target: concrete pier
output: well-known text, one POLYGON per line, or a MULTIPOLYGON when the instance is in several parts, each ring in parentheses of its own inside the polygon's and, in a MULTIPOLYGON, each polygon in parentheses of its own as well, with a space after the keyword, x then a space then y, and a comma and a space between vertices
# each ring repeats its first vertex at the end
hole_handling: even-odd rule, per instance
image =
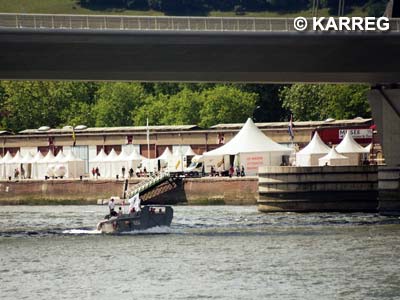
POLYGON ((265 212, 292 211, 297 212, 328 211, 339 211, 343 212, 364 211, 376 211, 378 207, 377 193, 378 187, 378 174, 376 166, 341 166, 335 167, 326 166, 322 167, 263 167, 259 169, 259 191, 258 210, 265 212))
POLYGON ((377 86, 369 92, 368 99, 371 106, 373 118, 377 126, 378 133, 382 146, 385 158, 386 167, 379 167, 379 194, 378 198, 379 202, 379 212, 383 214, 400 214, 400 86, 394 87, 377 86))

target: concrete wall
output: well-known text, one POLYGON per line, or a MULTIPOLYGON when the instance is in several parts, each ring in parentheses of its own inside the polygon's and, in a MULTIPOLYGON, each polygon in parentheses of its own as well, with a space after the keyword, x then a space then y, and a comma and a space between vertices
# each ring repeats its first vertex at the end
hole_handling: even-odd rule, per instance
POLYGON ((379 207, 379 211, 381 214, 394 215, 400 215, 400 167, 394 167, 380 166, 378 174, 379 181, 378 185, 379 189, 378 193, 379 207))
POLYGON ((325 166, 323 167, 264 167, 259 169, 259 198, 258 203, 260 211, 270 212, 281 211, 296 211, 300 212, 317 211, 376 211, 378 206, 377 195, 378 183, 377 170, 377 166, 337 166, 335 167, 325 166))
MULTIPOLYGON (((26 180, 24 181, 0 181, 0 204, 36 204, 57 203, 68 204, 97 203, 97 199, 106 199, 112 196, 122 196, 124 180, 49 180, 45 181, 37 180, 26 180)), ((173 203, 202 204, 218 204, 245 205, 256 204, 258 197, 258 177, 230 178, 206 177, 202 178, 185 179, 178 188, 161 196, 156 199, 157 202, 175 204, 173 203)), ((130 187, 138 182, 140 179, 130 180, 130 187)))
POLYGON ((381 141, 385 157, 386 167, 379 168, 379 211, 384 214, 396 214, 400 215, 400 141, 400 88, 387 88, 380 87, 371 90, 368 95, 369 102, 371 106, 372 112, 377 128, 380 140, 381 141))

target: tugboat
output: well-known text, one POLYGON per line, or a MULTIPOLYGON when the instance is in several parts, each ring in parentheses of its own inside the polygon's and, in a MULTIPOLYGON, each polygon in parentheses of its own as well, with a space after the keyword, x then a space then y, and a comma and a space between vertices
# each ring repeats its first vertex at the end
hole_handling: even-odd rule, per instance
POLYGON ((105 216, 105 219, 99 222, 97 226, 97 230, 103 233, 119 233, 140 230, 145 230, 153 227, 170 226, 173 218, 173 211, 172 207, 163 205, 147 205, 141 206, 139 196, 138 194, 128 200, 130 204, 129 209, 129 213, 116 214, 112 209, 110 214, 105 216))

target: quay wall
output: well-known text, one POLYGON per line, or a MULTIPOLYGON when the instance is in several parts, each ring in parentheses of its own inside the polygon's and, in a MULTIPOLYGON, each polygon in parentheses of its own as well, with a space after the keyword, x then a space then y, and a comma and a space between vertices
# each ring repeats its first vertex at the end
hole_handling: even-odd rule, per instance
POLYGON ((322 167, 261 167, 259 170, 259 191, 258 210, 265 212, 290 211, 295 212, 332 211, 350 212, 355 211, 377 211, 378 207, 378 170, 376 166, 324 166, 322 167))
MULTIPOLYGON (((7 180, 0 181, 0 205, 17 204, 96 204, 98 199, 106 199, 112 196, 122 196, 124 185, 124 180, 85 179, 81 180, 56 179, 52 180, 23 180, 19 181, 7 180)), ((184 179, 180 185, 174 190, 160 196, 158 201, 164 203, 180 203, 192 205, 213 204, 244 205, 256 204, 258 197, 258 177, 229 178, 205 177, 203 178, 192 178, 184 179)), ((142 180, 142 178, 129 180, 129 187, 131 188, 142 180)))

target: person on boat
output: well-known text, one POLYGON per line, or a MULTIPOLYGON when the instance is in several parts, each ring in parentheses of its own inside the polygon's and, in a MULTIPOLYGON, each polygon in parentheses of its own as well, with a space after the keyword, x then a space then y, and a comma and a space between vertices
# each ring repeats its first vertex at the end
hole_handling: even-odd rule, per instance
POLYGON ((115 208, 115 203, 113 198, 111 198, 111 199, 108 204, 108 205, 110 212, 110 216, 114 216, 116 215, 115 208))
POLYGON ((123 214, 122 208, 120 207, 119 206, 118 215, 118 216, 122 216, 123 214))

